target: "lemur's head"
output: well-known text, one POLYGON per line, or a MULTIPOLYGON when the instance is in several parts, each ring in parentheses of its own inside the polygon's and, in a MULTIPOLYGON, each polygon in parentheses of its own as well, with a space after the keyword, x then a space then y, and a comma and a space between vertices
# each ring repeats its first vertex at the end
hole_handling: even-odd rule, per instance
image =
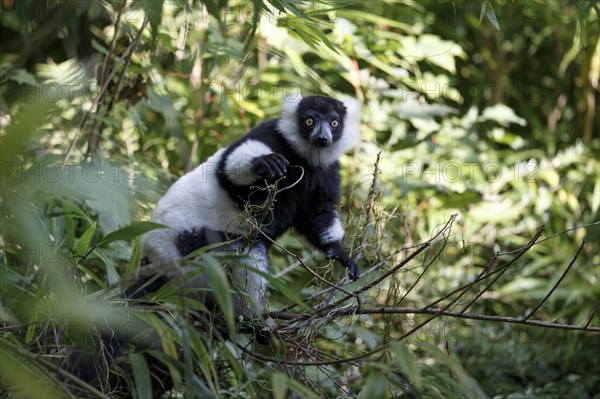
POLYGON ((282 114, 278 122, 278 130, 289 143, 296 152, 314 166, 325 166, 337 160, 341 154, 349 149, 355 142, 359 135, 359 104, 354 100, 340 101, 329 97, 319 96, 313 96, 302 98, 298 97, 294 98, 287 97, 284 101, 282 114))

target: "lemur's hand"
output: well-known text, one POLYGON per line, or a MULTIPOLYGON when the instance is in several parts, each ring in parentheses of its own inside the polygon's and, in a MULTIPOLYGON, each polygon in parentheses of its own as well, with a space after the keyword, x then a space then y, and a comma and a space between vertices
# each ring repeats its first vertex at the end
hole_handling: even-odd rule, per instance
POLYGON ((355 281, 360 278, 360 272, 358 267, 354 260, 349 257, 341 248, 339 244, 331 246, 327 251, 326 254, 327 259, 333 259, 337 261, 341 264, 348 269, 348 276, 351 280, 355 281))
POLYGON ((288 160, 281 154, 277 153, 272 153, 261 156, 254 159, 252 164, 254 172, 258 174, 261 178, 270 180, 279 178, 283 176, 287 173, 287 167, 289 164, 288 160))

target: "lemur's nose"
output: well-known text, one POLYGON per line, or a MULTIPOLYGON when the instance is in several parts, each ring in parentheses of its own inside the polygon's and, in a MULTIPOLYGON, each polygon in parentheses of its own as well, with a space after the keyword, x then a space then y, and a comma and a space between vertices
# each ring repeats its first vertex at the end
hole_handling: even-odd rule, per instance
POLYGON ((317 137, 317 144, 322 147, 326 147, 330 145, 330 142, 329 138, 325 137, 317 137))

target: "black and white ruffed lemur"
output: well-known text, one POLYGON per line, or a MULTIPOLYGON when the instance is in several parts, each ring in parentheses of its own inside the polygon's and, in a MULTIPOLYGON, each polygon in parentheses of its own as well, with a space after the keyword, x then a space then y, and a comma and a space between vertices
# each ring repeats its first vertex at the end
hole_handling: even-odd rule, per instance
MULTIPOLYGON (((338 158, 355 144, 359 135, 360 106, 355 100, 340 101, 329 97, 319 96, 301 97, 284 99, 281 117, 261 123, 239 140, 217 152, 194 170, 178 179, 157 204, 152 216, 152 221, 166 225, 171 229, 156 229, 142 236, 142 255, 152 265, 165 265, 167 277, 189 270, 180 265, 179 259, 204 246, 222 242, 237 236, 237 241, 224 247, 228 251, 245 251, 250 266, 269 274, 268 251, 273 241, 292 227, 329 258, 337 261, 347 268, 349 279, 359 279, 359 270, 356 264, 342 249, 341 243, 344 233, 337 210, 340 199, 340 179, 338 158), (261 233, 248 242, 245 237, 249 230, 247 220, 240 216, 249 205, 262 205, 267 199, 268 191, 256 189, 279 180, 278 192, 260 226, 261 233)), ((234 267, 230 274, 239 294, 234 298, 234 310, 237 316, 250 318, 262 315, 266 301, 267 279, 245 267, 234 267)), ((192 287, 207 290, 211 289, 208 277, 201 274, 191 282, 192 287)))
MULTIPOLYGON (((196 169, 177 180, 157 204, 152 216, 153 221, 171 227, 147 232, 142 237, 142 268, 152 265, 161 274, 140 280, 125 291, 126 298, 137 299, 158 289, 169 280, 196 267, 181 258, 207 245, 215 244, 215 251, 244 252, 243 262, 255 269, 269 274, 268 251, 274 240, 292 227, 328 256, 346 267, 350 280, 359 279, 359 266, 342 250, 341 243, 344 233, 337 210, 340 197, 339 157, 353 146, 359 135, 360 108, 355 100, 339 101, 330 97, 314 96, 285 99, 280 117, 262 123, 236 142, 218 151, 196 169), (268 206, 263 206, 272 193, 264 187, 275 182, 277 186, 275 197, 268 206), (255 204, 259 215, 247 211, 255 204)), ((233 263, 227 266, 235 290, 234 309, 236 316, 251 319, 263 316, 266 304, 267 279, 250 269, 233 263)), ((121 353, 121 348, 133 337, 101 327, 101 343, 92 349, 74 348, 66 367, 84 380, 96 385, 106 374, 97 372, 99 354, 110 361, 121 353)), ((205 271, 186 283, 206 305, 215 306, 214 298, 210 293, 212 287, 205 271)), ((267 343, 270 338, 270 326, 251 327, 258 342, 267 343)), ((168 374, 160 364, 155 364, 157 375, 168 374)))

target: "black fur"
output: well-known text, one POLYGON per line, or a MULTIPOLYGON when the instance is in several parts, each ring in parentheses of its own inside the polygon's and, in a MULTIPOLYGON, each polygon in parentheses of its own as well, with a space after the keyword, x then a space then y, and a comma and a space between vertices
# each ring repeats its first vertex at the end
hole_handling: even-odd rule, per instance
POLYGON ((203 227, 204 228, 195 228, 191 230, 185 230, 178 233, 175 240, 175 244, 181 256, 186 256, 195 251, 208 245, 214 244, 226 241, 227 237, 224 233, 203 227))
MULTIPOLYGON (((353 280, 358 279, 360 274, 357 265, 342 250, 339 242, 324 243, 320 239, 321 233, 331 226, 337 216, 336 209, 341 197, 340 186, 339 164, 337 161, 325 166, 313 166, 292 148, 278 129, 278 119, 272 119, 257 126, 241 139, 229 146, 225 152, 217 168, 218 181, 226 190, 231 198, 242 209, 247 202, 255 205, 264 203, 268 194, 264 191, 257 190, 255 186, 265 186, 259 179, 249 186, 237 186, 225 174, 225 164, 229 155, 249 140, 255 140, 265 144, 272 150, 272 154, 259 157, 254 161, 255 171, 269 183, 285 175, 278 187, 282 188, 294 185, 290 189, 281 191, 278 195, 268 221, 263 224, 262 231, 274 240, 289 229, 293 227, 315 246, 325 252, 328 258, 335 259, 348 268, 348 275, 353 280)), ((333 142, 337 141, 343 133, 346 110, 342 102, 324 97, 307 97, 299 104, 297 113, 299 132, 306 140, 310 140, 311 129, 303 123, 308 116, 316 122, 323 120, 335 119, 338 123, 337 127, 331 127, 333 142)), ((271 243, 266 240, 265 244, 270 247, 271 243)))

